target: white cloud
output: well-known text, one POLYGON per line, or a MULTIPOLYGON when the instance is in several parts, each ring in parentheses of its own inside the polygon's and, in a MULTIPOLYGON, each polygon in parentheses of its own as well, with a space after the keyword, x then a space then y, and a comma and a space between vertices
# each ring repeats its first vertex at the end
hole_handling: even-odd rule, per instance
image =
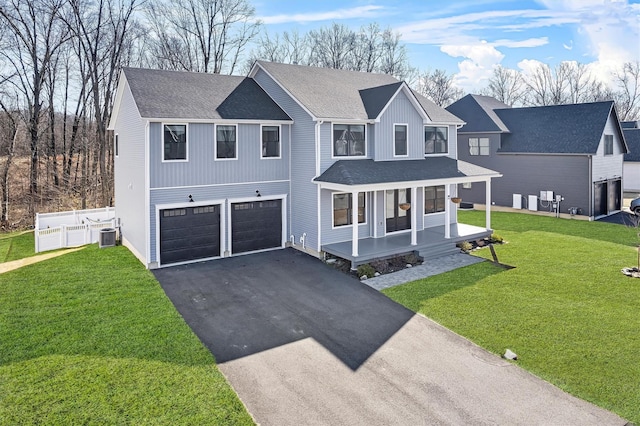
POLYGON ((373 5, 362 6, 323 12, 318 12, 295 14, 284 14, 258 17, 264 24, 302 23, 322 21, 342 20, 358 18, 376 18, 385 7, 373 5))
POLYGON ((479 43, 466 45, 445 45, 441 46, 441 51, 453 57, 460 57, 467 58, 458 63, 459 70, 454 79, 455 84, 464 90, 471 91, 475 88, 484 85, 487 79, 491 77, 495 65, 501 62, 505 55, 498 50, 491 44, 483 41, 479 43))

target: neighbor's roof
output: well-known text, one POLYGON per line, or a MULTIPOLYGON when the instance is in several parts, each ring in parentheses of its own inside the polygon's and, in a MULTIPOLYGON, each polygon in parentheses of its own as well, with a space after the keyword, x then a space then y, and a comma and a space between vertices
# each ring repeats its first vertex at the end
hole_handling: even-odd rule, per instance
POLYGON ((631 162, 640 162, 640 128, 627 128, 623 129, 624 135, 629 149, 628 153, 624 155, 624 161, 631 162))
MULTIPOLYGON (((534 107, 501 109, 495 110, 496 114, 509 129, 510 133, 503 136, 501 147, 497 152, 506 153, 543 153, 566 154, 595 154, 601 141, 608 118, 613 111, 613 123, 618 123, 614 108, 613 101, 534 107)), ((619 138, 624 145, 624 139, 620 129, 618 125, 619 138)), ((626 152, 626 145, 622 150, 626 152)))
POLYGON ((140 114, 144 118, 197 119, 292 120, 264 91, 252 78, 215 74, 132 68, 124 68, 123 72, 129 85, 140 114))
POLYGON ((492 97, 479 95, 469 94, 457 101, 447 107, 446 110, 456 115, 467 123, 458 131, 471 133, 482 132, 509 132, 509 129, 496 114, 494 110, 498 109, 509 108, 509 105, 503 103, 492 97))
MULTIPOLYGON (((256 65, 263 69, 311 113, 315 118, 328 119, 368 120, 377 118, 380 113, 393 97, 404 83, 387 74, 369 73, 327 68, 276 63, 263 61, 257 61, 256 65)), ((461 120, 427 99, 410 90, 431 121, 436 122, 456 124, 462 124, 461 120)))
POLYGON ((324 182, 351 186, 356 185, 366 185, 399 182, 411 182, 452 178, 478 176, 486 176, 499 177, 498 172, 448 157, 433 157, 415 160, 389 161, 375 161, 371 159, 363 160, 340 160, 331 165, 327 170, 314 180, 318 182, 324 182))
POLYGON ((640 128, 640 121, 622 121, 621 123, 621 127, 624 129, 633 129, 640 128))

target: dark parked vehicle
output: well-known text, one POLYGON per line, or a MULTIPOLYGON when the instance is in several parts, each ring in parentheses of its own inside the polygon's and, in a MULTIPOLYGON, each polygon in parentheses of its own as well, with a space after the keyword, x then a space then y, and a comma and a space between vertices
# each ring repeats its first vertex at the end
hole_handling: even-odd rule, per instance
POLYGON ((630 206, 630 208, 631 212, 635 213, 635 214, 640 216, 640 198, 635 198, 637 199, 632 200, 630 206))

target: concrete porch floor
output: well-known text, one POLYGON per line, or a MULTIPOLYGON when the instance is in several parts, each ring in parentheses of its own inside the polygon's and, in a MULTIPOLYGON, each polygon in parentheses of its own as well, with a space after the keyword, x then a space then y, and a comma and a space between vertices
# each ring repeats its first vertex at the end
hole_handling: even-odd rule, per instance
POLYGON ((457 243, 463 241, 470 241, 484 238, 491 235, 493 231, 480 227, 458 223, 450 225, 450 239, 444 239, 444 226, 432 227, 417 232, 417 245, 411 245, 411 232, 393 234, 378 238, 368 238, 360 239, 358 243, 358 256, 352 256, 352 242, 348 241, 323 245, 322 250, 335 256, 351 261, 353 267, 366 263, 378 258, 383 258, 416 251, 423 257, 432 257, 439 254, 445 255, 453 252, 457 243))

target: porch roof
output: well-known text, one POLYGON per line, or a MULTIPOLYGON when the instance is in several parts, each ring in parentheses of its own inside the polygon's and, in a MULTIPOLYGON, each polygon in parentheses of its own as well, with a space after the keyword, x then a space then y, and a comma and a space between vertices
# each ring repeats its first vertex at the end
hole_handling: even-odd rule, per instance
POLYGON ((338 160, 319 176, 314 179, 315 182, 351 186, 415 182, 441 180, 451 180, 463 182, 473 180, 483 180, 501 176, 498 172, 462 161, 443 156, 441 157, 428 157, 423 159, 413 160, 387 161, 375 161, 371 159, 359 160, 338 160))

